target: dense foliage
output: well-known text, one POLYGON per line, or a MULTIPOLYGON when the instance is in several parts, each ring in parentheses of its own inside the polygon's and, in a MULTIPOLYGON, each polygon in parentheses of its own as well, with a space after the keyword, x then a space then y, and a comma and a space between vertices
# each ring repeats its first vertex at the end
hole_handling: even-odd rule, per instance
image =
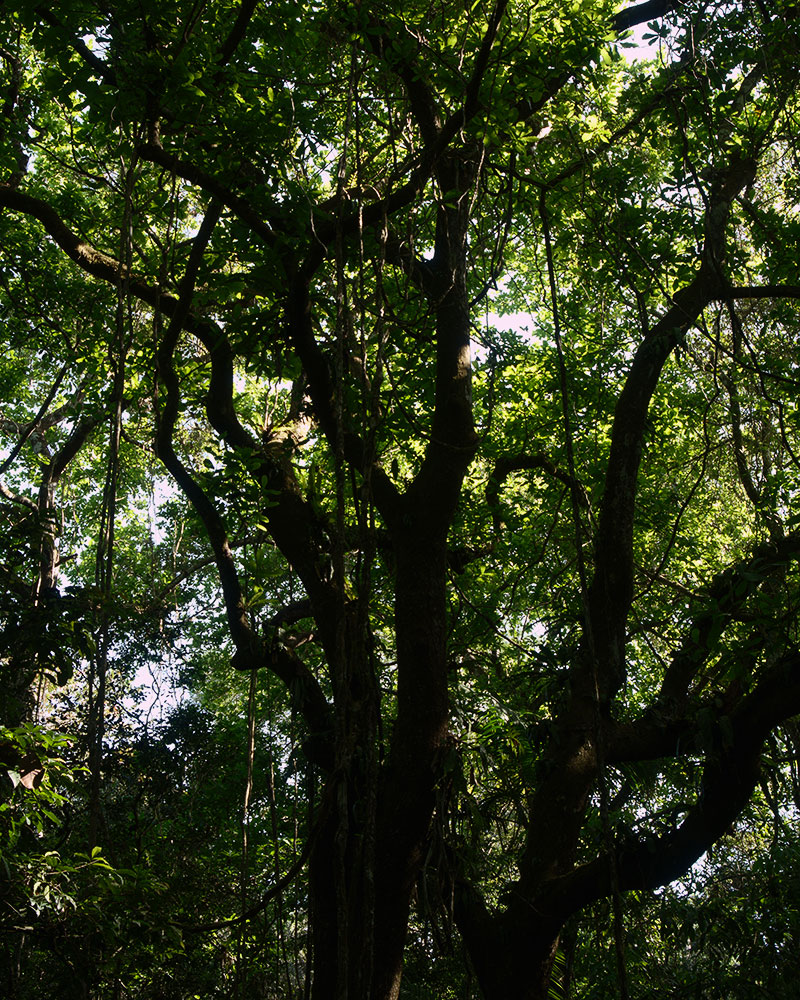
POLYGON ((312 999, 794 996, 799 955, 800 541, 798 14, 793 4, 653 0, 621 11, 610 0, 374 3, 205 0, 67 0, 54 4, 8 0, 0 12, 0 630, 0 961, 4 996, 113 998, 263 997, 312 999))

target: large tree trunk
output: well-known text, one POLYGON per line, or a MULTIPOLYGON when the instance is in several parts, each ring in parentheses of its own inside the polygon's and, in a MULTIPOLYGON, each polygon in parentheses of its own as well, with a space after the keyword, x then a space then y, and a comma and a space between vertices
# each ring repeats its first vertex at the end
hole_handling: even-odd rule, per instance
POLYGON ((397 720, 393 736, 392 754, 381 790, 376 859, 377 901, 375 951, 376 962, 374 1000, 394 1000, 398 997, 411 898, 421 866, 435 801, 434 795, 440 751, 446 738, 449 715, 446 656, 446 549, 444 533, 431 537, 423 524, 412 523, 410 533, 397 544, 396 628, 398 664, 397 720))
POLYGON ((313 1000, 368 1000, 371 990, 375 900, 374 879, 374 851, 378 774, 378 727, 380 692, 373 670, 370 634, 364 608, 358 601, 340 605, 335 641, 329 652, 334 687, 335 721, 334 769, 329 778, 319 820, 321 826, 310 864, 310 915, 313 945, 313 1000))
MULTIPOLYGON (((388 517, 395 557, 395 630, 397 665, 397 710, 388 757, 373 787, 368 766, 360 777, 357 769, 374 759, 378 727, 362 724, 358 708, 341 716, 337 737, 337 769, 332 778, 337 815, 316 854, 312 875, 312 912, 316 923, 313 1000, 398 1000, 411 899, 421 867, 434 808, 437 773, 448 730, 449 712, 447 669, 447 539, 463 481, 477 445, 472 416, 469 305, 465 278, 467 217, 463 205, 439 210, 436 252, 424 284, 436 307, 436 394, 431 437, 421 468, 388 517)), ((463 164, 448 173, 448 190, 474 181, 474 169, 463 164)), ((359 655, 366 671, 369 661, 360 648, 342 651, 344 664, 359 655)), ((365 681, 351 700, 355 707, 368 689, 365 681)))
MULTIPOLYGON (((348 750, 336 749, 342 765, 331 778, 325 817, 311 861, 311 902, 314 948, 313 1000, 396 1000, 399 994, 403 956, 411 899, 422 862, 433 810, 439 752, 447 733, 448 709, 446 656, 445 543, 421 530, 397 547, 396 625, 398 662, 397 719, 393 734, 391 755, 379 776, 372 769, 376 751, 376 727, 366 720, 376 717, 363 709, 366 701, 377 705, 375 689, 360 688, 365 700, 349 714, 349 724, 340 731, 348 750)), ((369 660, 351 649, 351 658, 369 660)))
POLYGON ((491 915, 479 893, 466 884, 459 884, 456 891, 455 908, 457 922, 485 1000, 549 1000, 553 969, 560 938, 560 927, 557 921, 541 920, 531 913, 529 904, 520 897, 503 915, 491 915))

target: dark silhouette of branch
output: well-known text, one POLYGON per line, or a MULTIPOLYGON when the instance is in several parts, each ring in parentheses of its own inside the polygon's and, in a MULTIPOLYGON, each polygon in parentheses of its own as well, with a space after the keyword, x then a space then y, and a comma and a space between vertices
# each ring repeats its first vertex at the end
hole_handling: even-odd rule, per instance
POLYGON ((243 0, 240 4, 236 19, 228 35, 220 48, 220 53, 217 60, 218 66, 223 67, 229 62, 245 35, 247 28, 258 5, 258 0, 243 0))
POLYGON ((629 7, 617 13, 613 19, 613 27, 616 32, 621 33, 637 25, 658 19, 671 13, 682 5, 679 0, 646 0, 646 2, 629 7))

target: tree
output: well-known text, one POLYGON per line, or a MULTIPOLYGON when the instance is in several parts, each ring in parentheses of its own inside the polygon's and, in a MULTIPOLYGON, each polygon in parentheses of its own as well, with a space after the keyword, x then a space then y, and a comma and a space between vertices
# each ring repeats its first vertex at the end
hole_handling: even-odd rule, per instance
MULTIPOLYGON (((167 597, 183 579, 182 613, 204 604, 204 619, 181 639, 201 662, 220 641, 236 671, 272 673, 304 727, 304 766, 319 779, 309 792, 307 988, 312 998, 397 998, 414 893, 451 910, 485 998, 546 997, 564 926, 592 903, 611 900, 621 991, 625 991, 624 894, 669 884, 735 825, 758 783, 764 742, 800 709, 797 627, 797 286, 796 17, 792 6, 649 2, 618 12, 610 2, 431 4, 84 3, 6 4, 0 239, 9 346, 5 364, 8 509, 37 508, 33 604, 49 622, 62 606, 40 596, 56 587, 56 484, 83 455, 103 486, 64 501, 82 517, 68 577, 90 626, 90 843, 99 837, 106 680, 129 627, 113 615, 121 597, 152 622, 170 617, 167 597), (188 507, 186 566, 170 566, 163 543, 178 502, 165 484, 162 537, 133 516, 154 456, 188 507), (652 58, 625 59, 627 30, 649 21, 652 58), (502 314, 524 314, 530 334, 500 323, 502 314), (43 460, 31 446, 60 433, 43 460)), ((23 688, 32 678, 10 656, 7 667, 23 688)), ((3 575, 23 579, 23 551, 3 575)))

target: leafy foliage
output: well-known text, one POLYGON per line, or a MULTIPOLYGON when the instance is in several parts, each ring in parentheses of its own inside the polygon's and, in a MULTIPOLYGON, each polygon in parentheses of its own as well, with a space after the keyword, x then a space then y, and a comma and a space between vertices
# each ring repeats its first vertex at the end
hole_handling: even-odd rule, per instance
POLYGON ((798 892, 792 872, 798 801, 798 454, 797 16, 790 4, 644 4, 619 11, 605 0, 451 3, 62 2, 52 6, 17 0, 0 13, 0 309, 5 347, 0 360, 0 666, 2 894, 0 916, 9 996, 370 998, 647 995, 696 996, 714 989, 790 994, 796 974, 798 892))

